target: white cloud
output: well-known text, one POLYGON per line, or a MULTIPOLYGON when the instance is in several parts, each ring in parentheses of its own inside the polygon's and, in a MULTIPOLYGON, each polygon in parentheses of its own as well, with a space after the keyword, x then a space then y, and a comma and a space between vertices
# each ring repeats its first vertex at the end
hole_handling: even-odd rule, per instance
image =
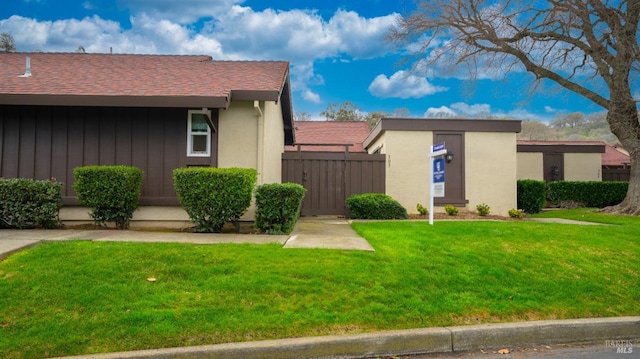
MULTIPOLYGON (((242 2, 244 0, 182 0, 178 1, 172 0, 118 0, 118 7, 129 9, 134 16, 147 15, 154 18, 163 19, 182 24, 189 24, 203 18, 215 18, 225 13, 234 5, 242 2)), ((85 7, 89 6, 100 7, 90 0, 85 3, 85 7)))
POLYGON ((427 109, 423 116, 426 118, 450 118, 457 117, 457 115, 455 111, 454 111, 450 108, 446 106, 442 106, 437 108, 431 107, 427 109))
POLYGON ((448 106, 434 107, 429 107, 423 116, 426 118, 475 118, 479 119, 492 118, 504 119, 525 120, 537 120, 545 122, 550 120, 549 118, 532 113, 525 109, 517 108, 506 112, 501 110, 492 110, 490 104, 467 104, 462 102, 458 102, 448 106))
POLYGON ((457 111, 457 113, 463 114, 468 117, 485 117, 491 114, 491 104, 475 104, 471 105, 461 102, 456 102, 458 103, 451 104, 451 108, 457 111))
POLYGON ((558 111, 558 110, 549 106, 544 106, 544 109, 546 113, 554 113, 558 111))
POLYGON ((426 78, 415 76, 408 72, 400 70, 388 78, 384 73, 377 76, 368 87, 369 92, 376 97, 385 98, 419 98, 439 92, 443 92, 449 89, 445 87, 435 86, 428 82, 426 78))
POLYGON ((350 55, 355 58, 369 58, 379 56, 389 50, 382 38, 388 33, 390 27, 395 24, 397 17, 396 13, 385 16, 368 19, 360 16, 356 13, 351 11, 338 10, 330 20, 327 26, 327 31, 336 35, 340 42, 339 51, 350 55))
POLYGON ((319 95, 307 89, 307 90, 302 91, 302 98, 306 100, 307 101, 318 104, 319 103, 321 103, 321 100, 319 95))

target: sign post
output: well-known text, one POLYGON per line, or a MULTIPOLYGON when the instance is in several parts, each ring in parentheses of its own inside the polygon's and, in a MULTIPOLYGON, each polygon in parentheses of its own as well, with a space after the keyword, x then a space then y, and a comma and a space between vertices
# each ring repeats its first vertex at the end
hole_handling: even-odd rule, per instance
POLYGON ((434 144, 431 148, 429 156, 430 178, 429 205, 429 224, 433 226, 434 200, 435 197, 445 197, 445 162, 443 157, 447 152, 444 141, 443 143, 434 144))

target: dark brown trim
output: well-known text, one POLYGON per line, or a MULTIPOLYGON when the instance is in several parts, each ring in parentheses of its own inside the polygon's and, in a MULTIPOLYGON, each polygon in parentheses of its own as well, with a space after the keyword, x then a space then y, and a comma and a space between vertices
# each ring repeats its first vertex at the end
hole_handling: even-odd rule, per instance
POLYGON ((280 98, 280 92, 276 91, 252 90, 233 90, 231 93, 231 101, 272 101, 277 102, 280 98))
POLYGON ((377 140, 384 131, 447 131, 470 132, 510 132, 517 133, 521 131, 521 121, 517 120, 463 119, 427 119, 405 118, 382 118, 363 143, 365 148, 377 140))
POLYGON ((46 94, 34 95, 24 94, 26 95, 0 94, 0 105, 28 105, 51 106, 81 106, 104 107, 147 107, 156 108, 156 107, 167 108, 228 108, 229 104, 229 99, 225 96, 131 96, 81 95, 50 95, 46 94))
POLYGON ((525 152, 548 153, 605 153, 605 145, 583 145, 579 144, 563 145, 556 144, 552 145, 547 145, 541 144, 531 145, 529 144, 525 145, 517 144, 517 152, 525 152))

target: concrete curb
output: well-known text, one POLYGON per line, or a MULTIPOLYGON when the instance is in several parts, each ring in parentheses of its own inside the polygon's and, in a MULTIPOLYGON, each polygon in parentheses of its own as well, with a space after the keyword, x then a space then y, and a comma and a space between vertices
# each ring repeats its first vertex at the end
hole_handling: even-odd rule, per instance
POLYGON ((539 321, 452 327, 400 330, 361 334, 299 338, 223 344, 205 346, 162 349, 68 357, 66 359, 228 359, 260 358, 264 359, 323 358, 370 358, 397 355, 407 355, 464 351, 487 348, 511 348, 537 345, 591 343, 601 341, 603 346, 610 340, 640 340, 640 316, 626 317, 539 321))

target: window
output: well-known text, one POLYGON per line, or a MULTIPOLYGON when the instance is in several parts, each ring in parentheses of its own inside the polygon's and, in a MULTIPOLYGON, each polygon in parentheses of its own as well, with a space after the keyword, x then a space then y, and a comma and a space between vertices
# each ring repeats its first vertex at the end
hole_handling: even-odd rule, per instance
MULTIPOLYGON (((208 123, 207 117, 199 110, 189 110, 188 115, 187 142, 187 156, 194 157, 209 157, 211 150, 211 130, 208 123)), ((209 110, 208 113, 210 119, 211 113, 209 110)))

